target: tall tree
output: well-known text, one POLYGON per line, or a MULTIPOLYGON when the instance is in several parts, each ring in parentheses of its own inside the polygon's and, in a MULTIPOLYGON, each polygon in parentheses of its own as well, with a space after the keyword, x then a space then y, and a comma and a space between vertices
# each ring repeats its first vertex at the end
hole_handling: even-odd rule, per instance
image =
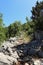
POLYGON ((34 29, 37 30, 43 30, 43 1, 41 2, 39 2, 37 1, 35 6, 33 7, 32 8, 32 12, 31 10, 32 14, 32 19, 34 23, 34 29))

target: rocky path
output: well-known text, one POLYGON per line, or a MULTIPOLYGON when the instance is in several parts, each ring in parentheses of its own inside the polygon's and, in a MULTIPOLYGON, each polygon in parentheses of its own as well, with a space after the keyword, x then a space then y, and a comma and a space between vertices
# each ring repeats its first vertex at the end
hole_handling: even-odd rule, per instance
POLYGON ((16 41, 15 41, 12 43, 9 41, 4 42, 2 46, 0 48, 0 65, 19 65, 17 64, 22 65, 20 64, 25 65, 30 65, 28 64, 33 65, 43 65, 43 51, 41 50, 41 46, 43 46, 41 43, 43 42, 41 42, 36 40, 29 43, 25 44, 24 43, 20 45, 19 46, 20 41, 19 43, 16 41), (39 59, 35 59, 34 57, 38 57, 39 59), (19 45, 16 45, 17 44, 19 45), (41 58, 42 59, 40 59, 40 58, 41 58))

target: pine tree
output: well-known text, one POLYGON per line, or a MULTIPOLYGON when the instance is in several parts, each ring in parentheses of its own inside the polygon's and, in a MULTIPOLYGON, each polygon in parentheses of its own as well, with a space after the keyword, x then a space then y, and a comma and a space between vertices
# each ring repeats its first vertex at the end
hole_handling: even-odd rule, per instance
POLYGON ((31 10, 32 14, 32 17, 31 17, 35 25, 34 28, 36 30, 43 30, 43 1, 41 2, 39 2, 37 1, 35 6, 33 7, 32 8, 32 12, 31 10))

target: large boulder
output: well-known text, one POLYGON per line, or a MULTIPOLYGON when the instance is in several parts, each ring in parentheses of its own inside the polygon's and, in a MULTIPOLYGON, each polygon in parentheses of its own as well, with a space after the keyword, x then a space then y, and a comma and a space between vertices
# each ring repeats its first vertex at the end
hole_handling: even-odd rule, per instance
POLYGON ((18 63, 17 59, 12 57, 13 56, 9 56, 2 53, 0 53, 0 64, 3 65, 12 65, 14 63, 12 62, 18 63))
POLYGON ((0 48, 0 65, 12 65, 13 63, 13 62, 17 64, 18 62, 17 58, 19 58, 17 51, 14 46, 14 44, 13 44, 8 41, 7 41, 5 42, 4 42, 2 46, 0 48), (13 47, 14 47, 14 48, 13 49, 13 47))

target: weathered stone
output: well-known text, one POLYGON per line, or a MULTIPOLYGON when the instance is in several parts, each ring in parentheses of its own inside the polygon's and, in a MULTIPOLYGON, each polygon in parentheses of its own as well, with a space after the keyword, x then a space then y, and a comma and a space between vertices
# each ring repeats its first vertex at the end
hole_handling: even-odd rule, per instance
POLYGON ((42 58, 43 58, 43 51, 39 51, 38 54, 39 57, 42 58))
MULTIPOLYGON (((0 65, 10 65, 14 64, 15 65, 15 63, 18 65, 18 61, 21 62, 25 62, 25 65, 29 65, 27 64, 31 63, 31 65, 33 64, 33 61, 35 65, 41 65, 40 64, 38 59, 36 62, 36 60, 32 60, 32 56, 33 56, 37 55, 35 54, 38 53, 40 57, 43 57, 43 53, 40 48, 41 48, 42 44, 41 41, 37 40, 31 42, 27 44, 21 44, 21 46, 19 41, 18 43, 18 41, 13 39, 13 43, 8 41, 4 42, 2 46, 0 48, 0 65), (31 59, 30 57, 31 54, 31 59), (38 52, 39 51, 41 52, 38 52), (38 64, 38 63, 39 63, 39 64, 38 64)), ((11 38, 10 40, 12 41, 11 38)))
POLYGON ((2 53, 0 53, 0 63, 4 64, 11 65, 14 63, 12 62, 18 63, 17 59, 12 57, 12 56, 5 55, 2 53))
POLYGON ((32 59, 34 63, 34 65, 41 65, 41 63, 40 59, 34 59, 36 58, 32 59))

